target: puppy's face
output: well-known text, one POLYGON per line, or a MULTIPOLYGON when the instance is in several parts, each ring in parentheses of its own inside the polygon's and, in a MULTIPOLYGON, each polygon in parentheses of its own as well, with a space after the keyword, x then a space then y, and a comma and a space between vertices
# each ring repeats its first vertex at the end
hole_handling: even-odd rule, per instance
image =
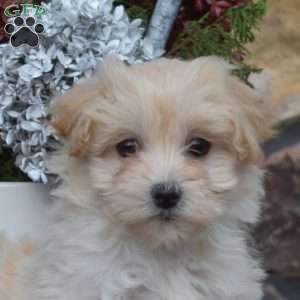
POLYGON ((149 63, 128 67, 118 62, 108 62, 104 64, 103 69, 94 79, 76 87, 56 103, 57 118, 54 124, 60 134, 65 137, 69 146, 69 153, 86 167, 88 184, 97 195, 87 204, 121 225, 153 247, 164 246, 170 247, 190 238, 198 231, 217 221, 229 209, 231 199, 227 196, 238 187, 240 175, 248 166, 257 162, 260 155, 257 139, 266 133, 260 126, 264 115, 257 106, 260 99, 251 89, 230 76, 229 66, 219 59, 210 57, 190 62, 163 59, 149 63))

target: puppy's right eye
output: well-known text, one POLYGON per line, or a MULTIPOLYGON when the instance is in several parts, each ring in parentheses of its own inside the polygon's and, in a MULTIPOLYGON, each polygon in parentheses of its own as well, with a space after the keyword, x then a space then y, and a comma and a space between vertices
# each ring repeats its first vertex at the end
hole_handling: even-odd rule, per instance
POLYGON ((140 147, 138 141, 135 139, 127 139, 123 141, 122 141, 116 145, 116 149, 119 155, 124 158, 130 156, 134 154, 138 151, 140 147))

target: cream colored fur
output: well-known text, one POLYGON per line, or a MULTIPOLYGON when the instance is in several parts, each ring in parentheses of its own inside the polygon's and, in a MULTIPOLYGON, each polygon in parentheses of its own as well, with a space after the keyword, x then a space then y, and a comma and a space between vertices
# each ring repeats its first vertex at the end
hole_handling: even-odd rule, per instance
POLYGON ((246 245, 247 235, 243 229, 242 223, 254 223, 258 219, 260 202, 263 192, 261 180, 263 173, 258 166, 262 156, 258 141, 269 133, 266 125, 269 111, 262 96, 266 95, 250 88, 229 74, 233 66, 216 57, 206 57, 187 62, 164 59, 130 67, 111 59, 105 62, 98 73, 91 79, 79 85, 55 102, 53 109, 55 117, 53 125, 65 140, 65 146, 50 160, 49 167, 61 175, 62 183, 52 194, 57 198, 52 212, 53 224, 45 234, 45 241, 28 261, 26 266, 19 269, 18 296, 12 300, 256 300, 261 299, 261 281, 264 275, 256 259, 250 255, 246 245), (171 180, 178 182, 182 187, 183 195, 173 220, 167 222, 159 217, 159 211, 153 204, 149 191, 154 183, 171 180), (212 147, 206 156, 198 159, 188 156, 186 152, 188 140, 195 136, 205 138, 211 142, 212 147), (132 137, 139 139, 141 146, 140 151, 131 157, 123 158, 118 155, 114 146, 121 141, 132 137))
POLYGON ((17 281, 18 271, 23 268, 32 255, 34 250, 34 246, 32 242, 28 239, 22 239, 17 242, 13 242, 5 238, 4 235, 0 235, 0 300, 7 300, 22 299, 21 295, 17 293, 21 292, 17 285, 20 279, 20 277, 17 281))

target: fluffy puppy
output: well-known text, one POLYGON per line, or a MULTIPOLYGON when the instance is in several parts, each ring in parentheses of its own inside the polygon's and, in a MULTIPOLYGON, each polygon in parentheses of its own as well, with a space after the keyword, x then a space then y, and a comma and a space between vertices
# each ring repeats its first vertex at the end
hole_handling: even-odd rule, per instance
POLYGON ((253 89, 231 76, 232 66, 217 57, 206 57, 191 61, 162 59, 132 66, 110 59, 103 64, 99 73, 89 80, 78 85, 56 101, 53 110, 55 118, 53 124, 59 135, 65 139, 65 146, 50 163, 50 167, 61 175, 62 183, 53 194, 58 198, 52 213, 53 221, 44 244, 20 273, 19 294, 26 300, 259 300, 262 294, 261 285, 263 273, 255 259, 248 253, 243 223, 255 223, 259 212, 259 200, 263 193, 261 181, 263 172, 257 167, 262 156, 258 141, 269 133, 265 123, 269 119, 262 83, 259 90, 253 89))

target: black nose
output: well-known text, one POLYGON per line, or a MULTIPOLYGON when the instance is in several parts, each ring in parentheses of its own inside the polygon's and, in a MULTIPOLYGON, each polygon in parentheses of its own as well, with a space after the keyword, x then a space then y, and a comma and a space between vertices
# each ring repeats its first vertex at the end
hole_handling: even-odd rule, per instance
POLYGON ((182 191, 180 187, 175 183, 158 183, 153 186, 151 192, 152 197, 156 206, 162 209, 170 209, 175 207, 178 203, 181 197, 182 193, 182 191))

